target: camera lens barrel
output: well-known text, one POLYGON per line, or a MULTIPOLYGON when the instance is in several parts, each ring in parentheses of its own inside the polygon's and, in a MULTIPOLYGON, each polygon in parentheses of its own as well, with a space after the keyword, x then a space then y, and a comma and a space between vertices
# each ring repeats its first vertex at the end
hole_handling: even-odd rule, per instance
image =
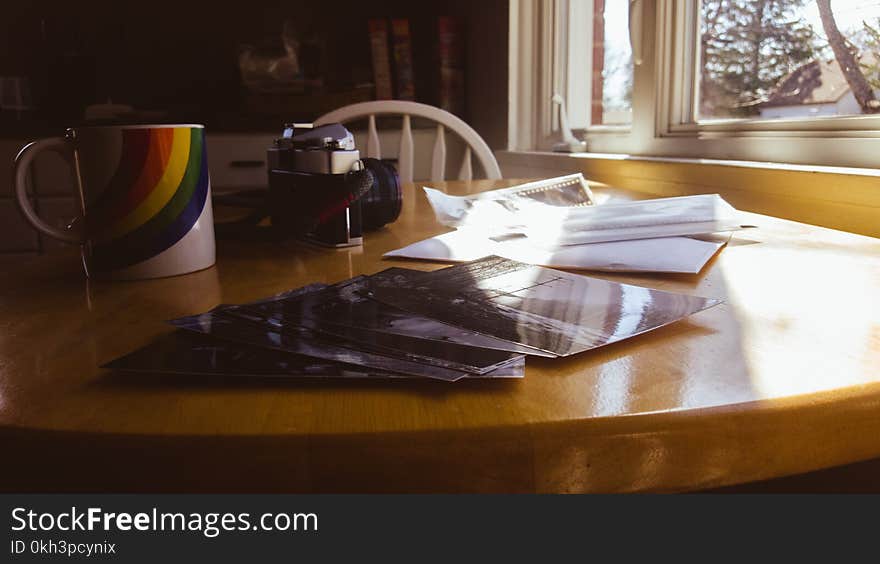
POLYGON ((366 170, 370 171, 373 177, 373 183, 371 187, 360 199, 362 215, 362 225, 364 230, 374 230, 394 221, 399 217, 402 205, 402 191, 399 177, 395 168, 390 163, 374 158, 363 158, 362 161, 366 170))

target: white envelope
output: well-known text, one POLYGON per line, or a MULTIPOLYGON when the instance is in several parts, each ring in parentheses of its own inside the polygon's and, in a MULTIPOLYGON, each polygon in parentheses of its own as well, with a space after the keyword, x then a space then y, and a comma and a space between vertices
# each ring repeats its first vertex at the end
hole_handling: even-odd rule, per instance
POLYGON ((670 237, 551 247, 540 247, 522 239, 500 242, 493 241, 480 231, 460 229, 455 231, 420 241, 400 249, 389 252, 383 256, 454 262, 463 262, 477 259, 493 254, 521 262, 549 267, 606 271, 680 273, 697 274, 717 251, 726 244, 727 238, 706 241, 685 237, 670 237))
POLYGON ((425 192, 439 222, 452 227, 479 230, 491 237, 527 236, 533 243, 543 246, 559 246, 639 239, 663 238, 738 230, 742 228, 737 216, 737 211, 717 194, 710 194, 572 207, 551 205, 529 198, 509 196, 502 191, 489 191, 478 195, 462 197, 448 195, 437 190, 425 187, 425 192))

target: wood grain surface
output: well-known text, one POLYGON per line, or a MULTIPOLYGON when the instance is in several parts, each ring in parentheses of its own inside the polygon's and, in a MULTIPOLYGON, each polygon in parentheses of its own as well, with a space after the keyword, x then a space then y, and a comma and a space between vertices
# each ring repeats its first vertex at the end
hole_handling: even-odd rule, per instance
MULTIPOLYGON (((434 269, 442 264, 382 259, 382 253, 442 232, 420 190, 408 184, 401 220, 366 237, 363 249, 330 250, 263 240, 218 240, 218 265, 205 271, 167 279, 133 282, 87 281, 75 251, 42 257, 6 271, 0 282, 0 488, 5 491, 330 492, 565 492, 686 491, 777 477, 880 457, 880 240, 754 214, 745 215, 758 229, 739 232, 699 275, 589 275, 725 300, 724 304, 647 334, 566 359, 528 358, 525 378, 517 381, 254 381, 120 374, 97 367, 171 330, 162 320, 204 311, 219 304, 248 301, 312 282, 330 283, 394 266, 434 269)), ((450 193, 462 194, 512 184, 513 180, 440 183, 450 193)), ((638 197, 631 193, 599 186, 599 197, 638 197)))

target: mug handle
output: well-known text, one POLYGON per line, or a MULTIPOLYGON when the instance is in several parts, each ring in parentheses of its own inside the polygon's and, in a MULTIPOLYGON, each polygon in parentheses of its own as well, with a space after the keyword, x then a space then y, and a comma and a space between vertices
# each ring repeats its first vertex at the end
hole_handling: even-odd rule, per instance
POLYGON ((49 149, 69 151, 70 147, 65 139, 61 137, 55 137, 32 142, 22 148, 15 159, 13 169, 14 196, 20 210, 29 223, 36 229, 44 234, 62 241, 81 244, 83 240, 81 235, 71 230, 60 229, 48 224, 39 217, 33 208, 27 194, 27 176, 33 159, 41 152, 49 149))

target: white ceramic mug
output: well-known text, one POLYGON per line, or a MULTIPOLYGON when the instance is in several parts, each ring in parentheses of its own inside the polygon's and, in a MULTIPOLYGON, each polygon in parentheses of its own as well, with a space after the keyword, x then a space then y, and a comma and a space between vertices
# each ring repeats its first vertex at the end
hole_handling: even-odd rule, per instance
POLYGON ((208 268, 215 263, 215 244, 204 129, 203 125, 121 125, 68 128, 66 136, 39 140, 22 148, 14 162, 14 193, 21 212, 36 229, 48 236, 82 245, 83 260, 87 275, 104 274, 116 279, 139 279, 172 276, 208 268), (47 149, 56 150, 68 156, 74 170, 81 216, 67 229, 59 229, 48 224, 37 215, 26 193, 29 166, 39 152, 47 149))

